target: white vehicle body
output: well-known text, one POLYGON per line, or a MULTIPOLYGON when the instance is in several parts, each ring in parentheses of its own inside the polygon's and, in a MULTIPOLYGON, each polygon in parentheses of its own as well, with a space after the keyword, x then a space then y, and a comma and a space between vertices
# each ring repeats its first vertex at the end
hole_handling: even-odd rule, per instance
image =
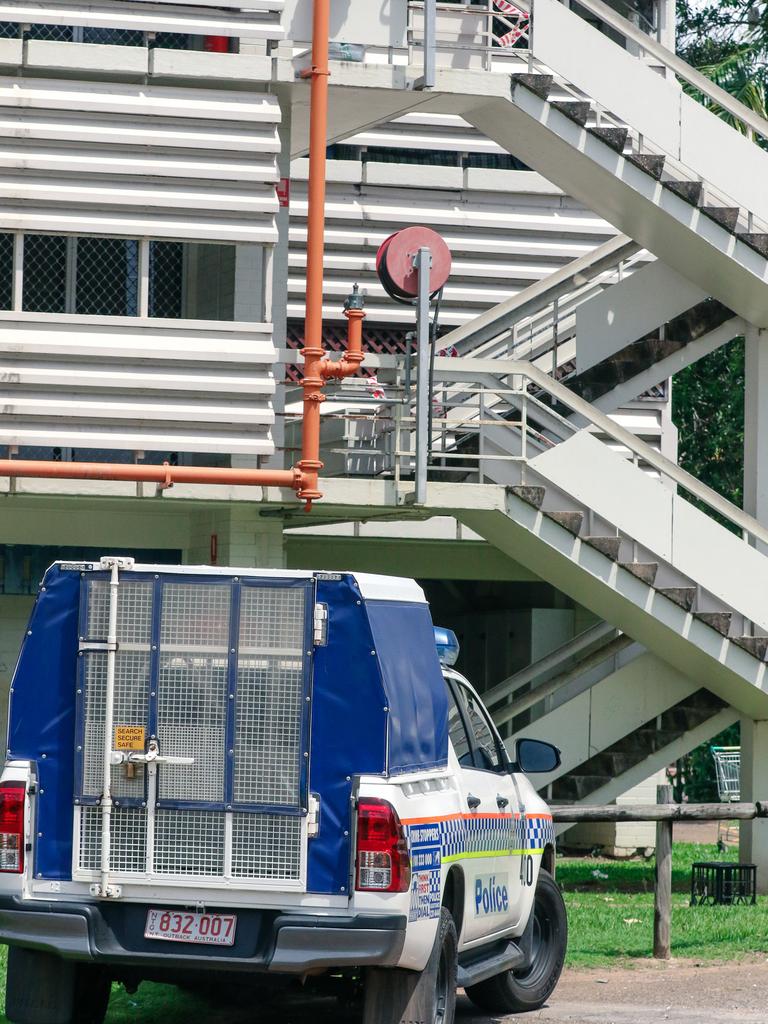
POLYGON ((22 797, 18 829, 0 835, 0 941, 79 962, 105 964, 115 978, 212 969, 301 975, 374 966, 423 971, 434 948, 442 906, 448 906, 457 925, 460 984, 489 976, 483 960, 492 954, 496 969, 521 961, 519 940, 529 925, 540 868, 555 866, 552 816, 524 773, 515 770, 475 690, 459 673, 438 663, 424 594, 413 581, 353 575, 172 568, 103 560, 101 565, 55 565, 46 576, 16 672, 11 700, 10 755, 0 779, 0 801, 22 797), (37 674, 49 651, 62 652, 76 618, 61 626, 66 601, 77 604, 76 668, 64 670, 54 700, 37 674), (359 819, 366 808, 384 816, 401 844, 399 876, 389 853, 367 852, 359 819), (219 915, 233 942, 205 942, 199 931, 219 915), (289 627, 282 595, 303 609, 301 622, 289 627), (172 923, 183 916, 190 941, 172 923), (156 934, 162 914, 171 933, 156 934), (210 611, 226 595, 227 612, 210 611), (399 878, 395 892, 381 883, 399 878), (284 709, 296 706, 295 722, 284 709))

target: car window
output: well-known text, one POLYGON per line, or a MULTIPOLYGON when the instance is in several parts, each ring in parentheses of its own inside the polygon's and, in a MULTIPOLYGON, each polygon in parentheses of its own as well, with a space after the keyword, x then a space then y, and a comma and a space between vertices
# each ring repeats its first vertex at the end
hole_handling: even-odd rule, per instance
POLYGON ((449 687, 449 711, 448 718, 450 739, 459 762, 463 767, 472 767, 473 763, 472 751, 463 720, 458 708, 452 688, 449 687))
POLYGON ((496 738, 487 720, 485 710, 475 696, 463 686, 457 684, 456 689, 463 704, 467 720, 473 737, 475 749, 474 754, 474 763, 477 768, 492 771, 498 771, 502 769, 503 765, 496 738))

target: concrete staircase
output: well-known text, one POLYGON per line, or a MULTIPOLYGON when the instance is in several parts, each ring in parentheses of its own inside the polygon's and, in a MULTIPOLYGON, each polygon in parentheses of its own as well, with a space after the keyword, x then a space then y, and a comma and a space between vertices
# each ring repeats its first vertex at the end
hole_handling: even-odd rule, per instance
MULTIPOLYGON (((728 708, 723 700, 705 689, 700 689, 663 712, 553 781, 548 791, 551 800, 558 804, 592 801, 594 794, 618 787, 619 793, 627 790, 626 780, 630 771, 642 763, 644 772, 650 759, 658 768, 664 767, 676 758, 672 755, 674 747, 682 741, 688 750, 694 745, 693 738, 709 721, 713 736, 720 729, 722 713, 728 708)), ((546 721, 541 724, 546 729, 546 721)))

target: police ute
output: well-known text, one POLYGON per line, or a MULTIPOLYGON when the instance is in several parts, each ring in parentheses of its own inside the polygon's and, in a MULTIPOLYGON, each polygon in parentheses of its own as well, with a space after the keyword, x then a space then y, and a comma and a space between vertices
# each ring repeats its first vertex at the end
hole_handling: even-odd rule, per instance
POLYGON ((510 756, 475 690, 453 667, 460 649, 452 631, 434 627, 423 591, 413 580, 363 574, 134 564, 133 558, 105 557, 95 562, 56 562, 42 580, 14 674, 10 696, 8 752, 0 784, 0 942, 9 945, 6 1015, 13 1024, 97 1024, 104 1020, 113 982, 133 991, 145 979, 221 994, 291 990, 336 996, 367 1024, 452 1024, 458 987, 490 1014, 531 1010, 544 1004, 560 977, 568 929, 562 898, 554 879, 555 842, 551 815, 527 775, 556 769, 560 753, 551 745, 521 738, 510 756))

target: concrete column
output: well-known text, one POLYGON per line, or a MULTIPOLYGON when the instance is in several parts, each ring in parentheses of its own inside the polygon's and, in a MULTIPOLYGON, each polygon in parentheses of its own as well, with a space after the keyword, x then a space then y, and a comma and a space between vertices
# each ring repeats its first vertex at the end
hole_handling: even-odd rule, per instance
MULTIPOLYGON (((749 802, 768 799, 768 721, 741 718, 741 800, 749 802)), ((741 862, 756 863, 758 890, 763 893, 768 892, 768 820, 757 819, 753 821, 742 821, 740 825, 740 842, 739 853, 741 862)))
MULTIPOLYGON (((743 508, 762 524, 768 525, 768 332, 749 325, 745 337, 745 399, 744 422, 744 491, 743 508)), ((763 546, 758 546, 764 553, 768 553, 763 546)))
POLYGON ((286 558, 282 520, 278 518, 264 518, 259 515, 259 507, 252 504, 202 509, 195 513, 190 528, 190 543, 185 553, 185 563, 190 564, 212 565, 212 551, 216 554, 215 565, 235 567, 282 568, 286 566, 286 558))

